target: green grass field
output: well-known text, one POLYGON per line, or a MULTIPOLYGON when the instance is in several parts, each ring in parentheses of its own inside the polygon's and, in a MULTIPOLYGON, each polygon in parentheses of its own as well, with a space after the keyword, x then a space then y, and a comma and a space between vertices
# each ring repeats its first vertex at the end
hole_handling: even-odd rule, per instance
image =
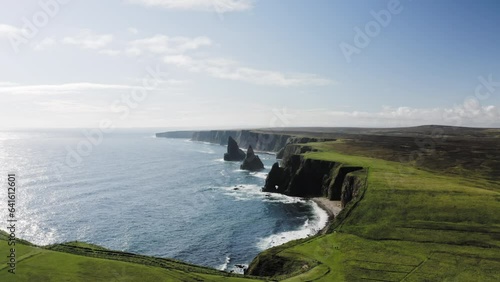
MULTIPOLYGON (((226 273, 207 268, 195 266, 167 259, 155 258, 107 250, 98 246, 81 243, 72 243, 49 246, 44 248, 17 242, 16 247, 17 262, 15 275, 8 272, 8 265, 4 262, 0 267, 0 281, 124 281, 246 281, 259 281, 259 280, 239 278, 235 275, 230 275, 226 273)), ((0 235, 0 243, 4 246, 0 250, 7 255, 7 249, 6 234, 2 231, 0 235)))
MULTIPOLYGON (((472 175, 461 177, 431 172, 411 165, 388 161, 370 157, 347 155, 335 152, 336 142, 310 144, 321 151, 304 154, 308 158, 335 161, 369 168, 367 186, 364 194, 347 216, 341 213, 328 234, 319 236, 304 242, 292 243, 285 247, 274 250, 275 255, 295 258, 299 260, 316 260, 320 264, 310 271, 298 276, 286 279, 286 281, 500 281, 500 184, 492 181, 479 181, 472 175)), ((279 281, 287 276, 278 277, 279 281)))
MULTIPOLYGON (((368 169, 367 183, 361 196, 349 204, 333 223, 327 234, 318 235, 312 238, 296 241, 265 251, 260 257, 281 258, 273 263, 283 262, 287 269, 282 270, 280 276, 259 279, 229 274, 172 260, 137 255, 112 251, 82 243, 72 243, 50 246, 43 248, 22 243, 17 244, 17 275, 8 274, 5 262, 0 267, 0 281, 259 281, 266 280, 293 281, 500 281, 500 184, 469 171, 460 176, 416 166, 410 163, 401 163, 374 157, 373 152, 366 154, 348 152, 342 140, 336 142, 307 144, 320 150, 304 154, 307 158, 336 161, 349 165, 362 166, 368 169)), ((3 246, 0 250, 7 250, 7 242, 0 242, 3 246)), ((0 240, 6 241, 6 234, 2 233, 0 240)))

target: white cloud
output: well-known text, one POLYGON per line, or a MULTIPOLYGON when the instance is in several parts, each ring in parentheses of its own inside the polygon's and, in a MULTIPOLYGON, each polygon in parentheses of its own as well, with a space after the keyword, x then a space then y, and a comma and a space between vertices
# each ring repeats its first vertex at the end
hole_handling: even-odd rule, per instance
POLYGON ((21 28, 16 27, 11 25, 5 24, 0 24, 0 38, 10 38, 14 36, 21 36, 24 32, 25 34, 26 30, 21 28))
POLYGON ((197 37, 193 38, 183 37, 170 37, 163 35, 155 35, 155 36, 147 38, 132 41, 128 43, 127 54, 136 56, 144 53, 145 52, 150 52, 156 54, 178 54, 183 53, 190 50, 194 50, 205 46, 209 46, 212 44, 211 40, 207 37, 197 37))
POLYGON ((128 0, 129 3, 140 4, 149 7, 159 7, 167 9, 184 10, 214 11, 220 13, 241 11, 248 10, 253 8, 253 0, 128 0))
POLYGON ((87 29, 85 29, 80 31, 80 33, 76 35, 63 38, 62 42, 63 44, 76 45, 82 48, 89 49, 100 49, 105 47, 113 41, 113 35, 108 34, 98 35, 87 29))
POLYGON ((197 59, 184 55, 177 55, 173 56, 164 56, 164 63, 175 65, 191 72, 197 72, 206 73, 213 77, 230 80, 241 81, 260 85, 289 86, 322 86, 334 83, 332 80, 313 74, 305 74, 301 73, 291 74, 285 74, 277 71, 263 70, 240 66, 237 62, 220 58, 212 59, 197 59))
POLYGON ((138 29, 133 27, 129 27, 128 30, 131 34, 138 34, 139 32, 139 30, 138 29))
POLYGON ((34 47, 34 50, 39 51, 45 50, 47 47, 52 46, 56 44, 56 40, 54 38, 50 37, 46 37, 41 41, 36 43, 34 47))
POLYGON ((0 81, 0 87, 9 86, 13 86, 17 85, 17 83, 9 82, 0 81))
POLYGON ((45 95, 73 93, 79 93, 84 92, 90 90, 116 90, 131 89, 132 86, 127 85, 105 84, 92 83, 84 82, 79 83, 54 84, 38 85, 8 85, 4 86, 0 85, 0 94, 16 94, 14 95, 26 94, 45 95))
POLYGON ((42 107, 42 111, 52 112, 57 113, 102 113, 109 112, 109 107, 96 106, 84 104, 77 102, 72 101, 56 100, 51 101, 41 102, 34 103, 42 107))
POLYGON ((99 50, 98 53, 101 54, 112 56, 116 56, 121 54, 121 51, 120 50, 112 49, 102 49, 104 50, 99 50))
MULTIPOLYGON (((23 95, 50 95, 73 94, 82 94, 89 93, 93 91, 130 91, 138 87, 143 87, 143 82, 144 78, 135 79, 133 84, 106 84, 83 82, 76 83, 54 84, 32 85, 23 85, 7 82, 0 82, 0 94, 23 95)), ((180 88, 184 87, 188 82, 184 80, 168 79, 160 80, 155 90, 162 90, 180 88)))
MULTIPOLYGON (((291 117, 284 123, 279 121, 275 124, 267 126, 325 126, 329 127, 342 126, 375 127, 397 127, 414 126, 430 124, 434 124, 460 126, 485 126, 496 127, 500 126, 500 109, 493 105, 481 106, 477 100, 465 100, 463 104, 450 107, 422 108, 403 107, 383 107, 379 112, 351 111, 334 111, 326 109, 302 110, 304 109, 286 109, 287 116, 291 117)), ((274 117, 273 121, 276 122, 274 117)))
MULTIPOLYGON (((162 57, 165 63, 175 65, 191 72, 196 72, 205 73, 213 77, 222 79, 247 82, 259 85, 270 85, 286 87, 303 86, 322 86, 331 84, 336 82, 315 74, 299 73, 283 73, 278 71, 266 70, 242 66, 237 62, 221 58, 209 58, 197 59, 183 54, 187 52, 213 45, 212 39, 204 36, 192 37, 171 37, 160 34, 151 37, 139 39, 128 42, 124 49, 117 49, 105 48, 113 39, 112 35, 95 35, 89 30, 82 30, 81 33, 74 37, 67 37, 62 40, 63 43, 78 45, 84 48, 97 49, 99 54, 111 56, 117 56, 124 53, 130 56, 139 56, 145 54, 151 54, 162 57)), ((35 49, 41 49, 54 43, 54 39, 44 39, 35 49)))
POLYGON ((464 125, 493 124, 500 124, 500 110, 495 106, 492 105, 482 106, 477 99, 467 99, 460 105, 456 105, 452 107, 444 108, 422 108, 400 107, 396 108, 386 107, 379 113, 375 116, 384 119, 400 120, 409 122, 416 121, 422 124, 428 124, 432 123, 443 124, 447 124, 460 126, 464 125))

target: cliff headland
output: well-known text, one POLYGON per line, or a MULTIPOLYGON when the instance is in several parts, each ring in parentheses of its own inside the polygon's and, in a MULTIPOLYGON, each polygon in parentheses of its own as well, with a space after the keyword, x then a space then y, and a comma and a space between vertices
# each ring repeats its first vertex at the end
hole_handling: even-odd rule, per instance
POLYGON ((319 197, 333 208, 344 207, 331 223, 326 232, 310 238, 294 241, 266 250, 254 259, 247 271, 247 275, 264 276, 271 280, 330 281, 354 281, 367 280, 390 281, 416 281, 465 280, 498 281, 500 264, 500 231, 497 227, 500 223, 500 130, 492 128, 472 128, 431 125, 405 128, 293 128, 207 131, 192 132, 192 140, 222 144, 231 136, 242 146, 251 146, 258 150, 275 152, 279 161, 271 168, 262 191, 302 197, 319 197))
MULTIPOLYGON (((16 281, 70 280, 75 281, 101 280, 184 281, 465 281, 500 281, 500 143, 500 129, 438 126, 422 126, 409 128, 376 129, 342 128, 291 128, 248 130, 159 133, 157 137, 190 138, 197 141, 225 144, 230 134, 243 146, 251 146, 257 150, 279 152, 280 163, 274 165, 265 185, 264 190, 298 196, 317 197, 330 206, 337 215, 325 232, 309 238, 293 241, 264 251, 253 260, 244 276, 192 265, 173 260, 108 250, 98 246, 77 242, 41 247, 19 239, 16 243, 17 264, 16 281), (339 205, 344 205, 339 213, 339 205)), ((5 265, 0 273, 0 281, 11 281, 12 277, 5 265)), ((10 235, 0 230, 0 243, 7 244, 10 235)))

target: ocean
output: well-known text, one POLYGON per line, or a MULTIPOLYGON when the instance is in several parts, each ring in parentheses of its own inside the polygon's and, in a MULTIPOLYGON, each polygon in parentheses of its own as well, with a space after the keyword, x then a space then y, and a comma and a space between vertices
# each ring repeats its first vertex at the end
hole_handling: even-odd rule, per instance
MULTIPOLYGON (((226 162, 222 160, 226 146, 196 142, 185 139, 154 138, 154 131, 140 130, 116 130, 101 137, 81 130, 34 130, 29 131, 0 131, 0 179, 6 188, 8 173, 15 173, 17 181, 16 199, 17 237, 42 245, 78 240, 95 244, 111 249, 147 255, 171 258, 227 271, 241 271, 235 264, 248 265, 259 252, 294 239, 310 236, 325 226, 328 215, 310 200, 260 192, 267 174, 275 160, 275 154, 257 152, 266 168, 258 173, 239 170, 240 162, 226 162)), ((0 210, 1 230, 6 230, 7 208, 0 210)), ((7 206, 7 188, 0 191, 2 206, 7 206)))

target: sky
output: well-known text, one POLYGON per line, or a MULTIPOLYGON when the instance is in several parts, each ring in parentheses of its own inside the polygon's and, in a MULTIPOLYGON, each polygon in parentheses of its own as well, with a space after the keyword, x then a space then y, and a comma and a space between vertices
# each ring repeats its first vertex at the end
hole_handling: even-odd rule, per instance
POLYGON ((500 2, 493 0, 419 0, 374 0, 370 1, 310 0, 27 0, 1 2, 0 21, 0 128, 85 128, 114 127, 215 128, 318 126, 345 127, 392 127, 431 124, 500 128, 500 2))

